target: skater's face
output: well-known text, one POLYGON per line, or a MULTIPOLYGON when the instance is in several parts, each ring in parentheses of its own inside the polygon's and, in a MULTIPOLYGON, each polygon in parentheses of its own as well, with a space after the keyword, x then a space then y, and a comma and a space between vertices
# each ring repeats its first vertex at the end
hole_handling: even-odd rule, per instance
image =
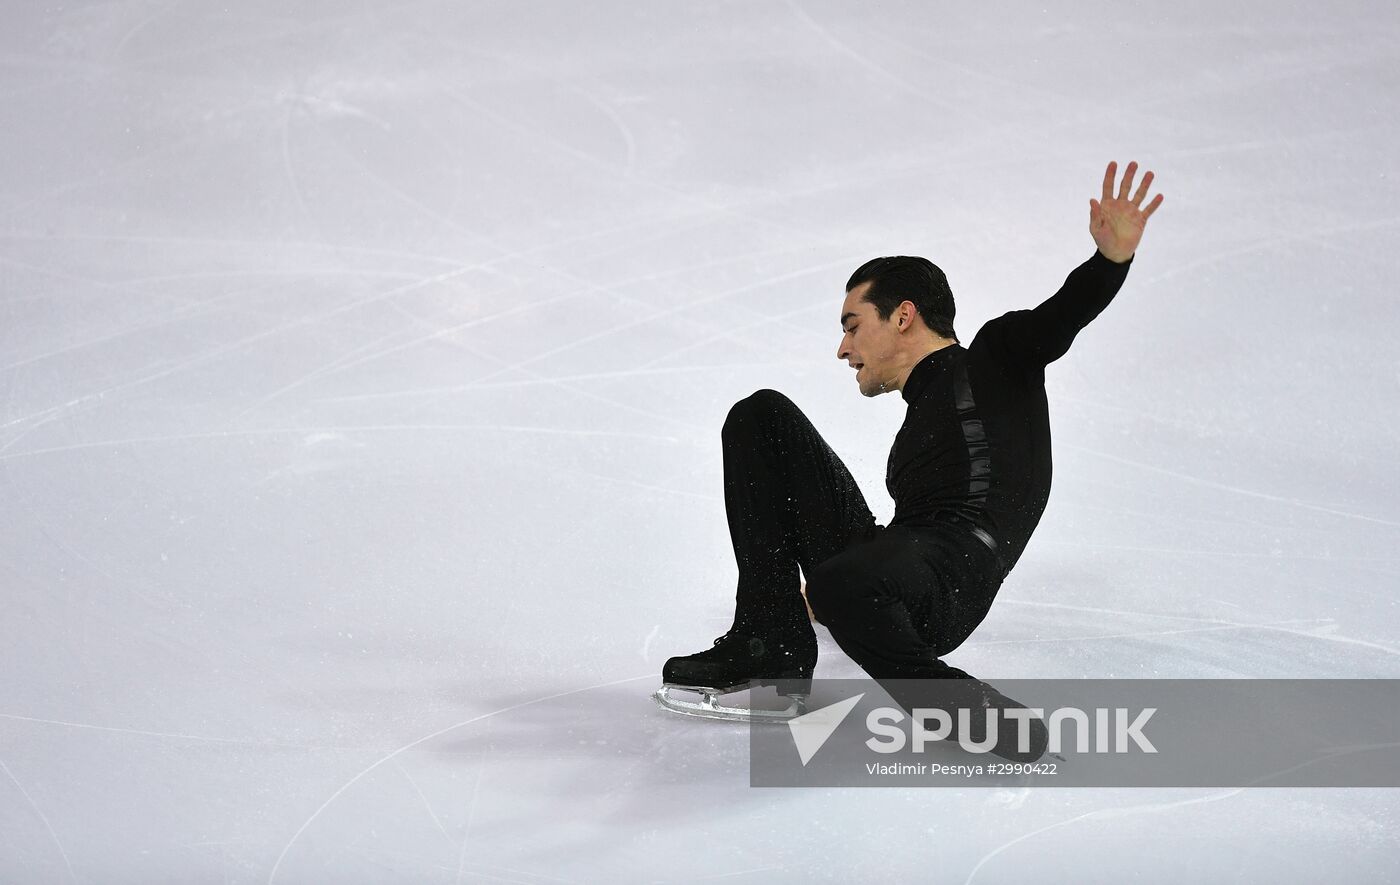
POLYGON ((910 322, 913 305, 907 301, 893 311, 888 319, 882 321, 874 305, 864 300, 864 296, 872 284, 867 282, 852 289, 847 293, 841 312, 842 339, 836 356, 855 369, 858 386, 863 395, 872 397, 898 388, 898 355, 900 351, 901 334, 910 322))

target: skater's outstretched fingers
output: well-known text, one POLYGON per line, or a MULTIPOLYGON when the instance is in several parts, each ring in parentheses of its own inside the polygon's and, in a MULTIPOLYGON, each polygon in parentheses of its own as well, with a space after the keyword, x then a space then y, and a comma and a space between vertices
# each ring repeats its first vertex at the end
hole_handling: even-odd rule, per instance
POLYGON ((1155 173, 1149 170, 1144 176, 1131 202, 1135 205, 1140 207, 1155 173))
POLYGON ((1164 201, 1160 193, 1144 208, 1142 204, 1154 175, 1150 170, 1146 173, 1135 195, 1129 199, 1133 178, 1137 170, 1137 164, 1134 160, 1128 165, 1117 195, 1113 197, 1117 165, 1110 161, 1105 173, 1102 200, 1090 200, 1090 231, 1100 251, 1113 262, 1124 262, 1131 258, 1140 242, 1147 219, 1164 201))
MULTIPOLYGON (((1142 202, 1146 197, 1149 186, 1156 174, 1150 169, 1145 174, 1136 192, 1129 203, 1142 209, 1142 218, 1144 222, 1163 202, 1164 196, 1159 194, 1143 209, 1142 202)), ((1103 182, 1101 201, 1106 202, 1115 199, 1113 192, 1116 181, 1117 161, 1110 161, 1107 166, 1103 182)), ((1126 200, 1137 166, 1136 160, 1128 164, 1117 199, 1126 200)))
POLYGON ((1101 201, 1106 202, 1113 198, 1113 188, 1115 183, 1116 173, 1116 161, 1110 161, 1106 170, 1102 186, 1101 201))
POLYGON ((1144 224, 1162 203, 1164 199, 1163 195, 1159 193, 1155 197, 1142 211, 1142 215, 1144 224))
POLYGON ((1137 161, 1130 161, 1125 170, 1124 177, 1121 183, 1118 195, 1118 199, 1123 200, 1127 200, 1137 168, 1137 161))

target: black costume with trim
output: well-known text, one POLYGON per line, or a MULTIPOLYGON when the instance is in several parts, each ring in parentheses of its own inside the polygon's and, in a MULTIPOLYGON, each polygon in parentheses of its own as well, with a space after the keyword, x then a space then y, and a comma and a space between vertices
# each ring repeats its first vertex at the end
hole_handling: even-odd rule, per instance
POLYGON ((760 390, 732 407, 722 431, 726 510, 739 573, 733 633, 781 642, 784 662, 800 661, 808 674, 816 656, 815 638, 799 593, 799 567, 807 579, 807 602, 844 651, 875 679, 967 676, 939 659, 961 644, 984 618, 1007 573, 1017 563, 1049 499, 1052 458, 1043 370, 1066 352, 1077 334, 1107 306, 1124 282, 1131 261, 1116 264, 1098 252, 1068 275, 1060 291, 1032 310, 1012 311, 986 323, 966 349, 957 343, 930 353, 913 368, 902 389, 908 412, 890 452, 886 481, 897 508, 889 526, 878 526, 851 474, 800 410, 776 390, 760 390))

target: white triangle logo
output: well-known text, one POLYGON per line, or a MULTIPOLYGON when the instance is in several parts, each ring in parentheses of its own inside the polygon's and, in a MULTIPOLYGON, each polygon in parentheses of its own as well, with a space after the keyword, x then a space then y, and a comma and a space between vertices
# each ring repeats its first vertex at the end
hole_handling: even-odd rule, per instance
POLYGON ((855 696, 791 719, 786 723, 790 731, 804 767, 832 735, 836 729, 863 697, 864 693, 855 696))

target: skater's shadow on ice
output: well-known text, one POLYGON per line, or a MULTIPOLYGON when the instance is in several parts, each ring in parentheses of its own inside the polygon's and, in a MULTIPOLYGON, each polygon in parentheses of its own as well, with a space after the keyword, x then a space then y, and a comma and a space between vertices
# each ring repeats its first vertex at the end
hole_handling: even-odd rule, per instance
MULTIPOLYGON (((533 773, 514 783, 520 791, 540 790, 540 801, 548 802, 548 794, 588 799, 592 828, 627 832, 664 831, 680 823, 717 817, 730 818, 742 807, 769 807, 778 799, 772 791, 752 790, 749 785, 749 728, 747 724, 687 718, 661 709, 649 696, 655 685, 644 679, 518 707, 444 736, 423 749, 450 765, 453 757, 462 757, 464 763, 489 758, 492 769, 509 768, 533 773)), ((576 849, 582 858, 590 846, 582 839, 577 845, 550 845, 546 852, 551 858, 576 849)), ((508 708, 529 698, 501 696, 486 703, 489 708, 508 708)))

